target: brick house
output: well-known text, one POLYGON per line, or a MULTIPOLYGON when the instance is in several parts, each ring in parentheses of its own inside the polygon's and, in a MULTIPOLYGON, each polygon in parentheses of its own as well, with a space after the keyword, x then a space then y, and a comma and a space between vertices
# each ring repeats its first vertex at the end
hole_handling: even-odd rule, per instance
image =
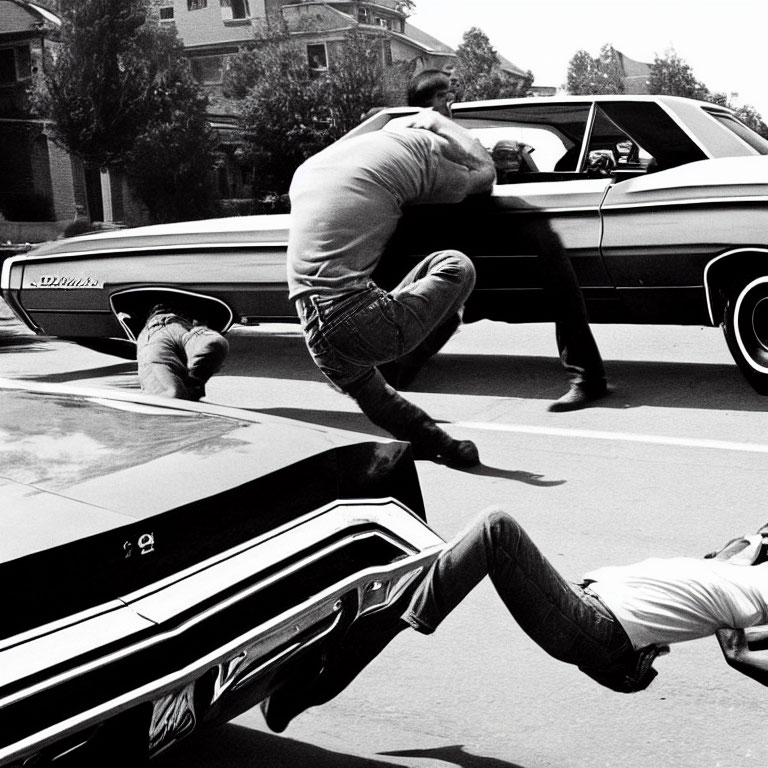
MULTIPOLYGON (((228 59, 253 40, 255 30, 285 24, 289 32, 305 44, 307 66, 320 74, 325 71, 351 30, 361 30, 371 35, 379 35, 385 75, 385 103, 392 105, 405 103, 405 85, 409 75, 424 68, 439 68, 449 71, 455 66, 456 54, 451 47, 409 23, 407 3, 396 0, 162 0, 151 0, 161 24, 174 24, 190 59, 195 77, 209 92, 211 123, 219 130, 222 141, 222 154, 218 177, 219 192, 225 198, 249 197, 248 175, 237 161, 237 143, 234 132, 236 116, 233 106, 221 93, 228 59)), ((502 70, 522 80, 526 73, 506 59, 501 59, 502 70)))
MULTIPOLYGON (((380 37, 382 61, 390 75, 385 86, 387 104, 401 104, 405 101, 403 72, 409 74, 430 67, 452 70, 457 55, 452 48, 409 23, 407 2, 392 0, 149 0, 155 18, 160 25, 174 25, 187 51, 196 80, 207 89, 210 100, 209 119, 221 136, 221 156, 216 181, 221 198, 249 198, 249 175, 239 161, 235 129, 237 120, 233 104, 223 96, 222 85, 229 58, 252 41, 255 29, 285 22, 289 31, 305 45, 307 66, 322 74, 353 28, 380 37)), ((0 217, 5 209, 7 219, 39 218, 57 221, 60 229, 78 216, 93 221, 143 224, 147 217, 118 173, 89 169, 52 142, 45 122, 31 115, 26 93, 36 72, 44 67, 44 50, 54 45, 60 21, 56 15, 57 0, 0 0, 0 179, 0 217)), ((502 59, 502 68, 513 76, 523 78, 525 73, 509 61, 502 59)))
POLYGON ((189 57, 196 80, 206 88, 210 101, 209 115, 221 138, 221 154, 217 177, 218 192, 224 198, 248 198, 251 194, 250 175, 238 160, 238 143, 235 130, 237 120, 234 104, 223 96, 222 87, 229 58, 253 41, 254 31, 285 24, 290 33, 305 44, 307 66, 320 74, 325 70, 351 30, 360 29, 371 35, 379 35, 385 74, 386 102, 392 104, 405 103, 404 76, 397 76, 408 68, 407 75, 423 67, 452 68, 456 53, 448 46, 408 23, 405 4, 396 0, 377 0, 373 2, 328 2, 288 0, 152 0, 160 23, 174 25, 189 57))
POLYGON ((0 179, 0 213, 5 219, 42 221, 73 218, 77 201, 85 198, 85 181, 81 168, 62 150, 50 141, 45 122, 34 118, 30 112, 27 91, 34 75, 43 65, 43 55, 51 35, 55 33, 60 23, 56 15, 41 5, 11 0, 0 0, 0 179))
POLYGON ((53 142, 48 123, 31 114, 28 93, 36 75, 44 70, 46 51, 54 48, 61 21, 56 14, 56 0, 0 0, 0 180, 0 222, 5 221, 0 229, 0 239, 16 241, 49 239, 77 218, 109 223, 116 221, 142 222, 146 217, 139 203, 135 201, 123 179, 117 173, 85 168, 81 161, 53 142), (24 229, 12 226, 12 222, 24 222, 24 229))

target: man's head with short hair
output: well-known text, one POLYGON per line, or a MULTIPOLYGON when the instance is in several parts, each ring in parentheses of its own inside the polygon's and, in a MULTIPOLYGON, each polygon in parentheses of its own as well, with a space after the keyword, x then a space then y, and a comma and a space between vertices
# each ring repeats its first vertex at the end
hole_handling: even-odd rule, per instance
POLYGON ((452 89, 448 74, 442 70, 436 69, 424 69, 414 75, 410 81, 407 93, 407 105, 425 108, 431 108, 447 117, 451 117, 450 104, 455 95, 452 89))

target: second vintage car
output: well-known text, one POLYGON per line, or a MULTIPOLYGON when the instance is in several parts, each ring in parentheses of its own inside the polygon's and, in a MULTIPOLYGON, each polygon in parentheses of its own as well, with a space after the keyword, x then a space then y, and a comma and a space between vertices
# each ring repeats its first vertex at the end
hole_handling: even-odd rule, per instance
MULTIPOLYGON (((737 120, 731 111, 718 105, 674 97, 629 95, 518 99, 454 104, 454 117, 498 157, 507 156, 492 195, 472 198, 458 205, 416 206, 407 211, 385 257, 378 278, 385 287, 427 253, 446 247, 461 249, 476 263, 478 279, 464 319, 490 318, 512 322, 537 322, 551 319, 535 232, 546 226, 557 234, 573 264, 593 322, 721 325, 736 363, 756 390, 768 394, 768 142, 737 120)), ((91 344, 112 340, 133 341, 152 302, 183 294, 195 312, 223 331, 234 323, 296 320, 287 296, 285 258, 290 216, 277 215, 231 218, 130 229, 54 242, 7 260, 2 271, 2 295, 21 320, 37 332, 91 344)), ((377 113, 348 134, 378 129, 407 108, 377 113)))
POLYGON ((443 541, 426 525, 420 487, 408 444, 233 409, 110 391, 0 380, 0 573, 3 601, 0 629, 0 766, 139 766, 205 724, 224 722, 273 694, 316 660, 356 646, 392 602, 405 597, 441 549, 443 541))

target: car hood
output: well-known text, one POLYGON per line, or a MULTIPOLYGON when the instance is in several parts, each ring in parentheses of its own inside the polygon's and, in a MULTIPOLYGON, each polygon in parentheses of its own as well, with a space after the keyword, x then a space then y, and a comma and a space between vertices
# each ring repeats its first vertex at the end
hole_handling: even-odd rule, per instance
POLYGON ((39 387, 32 391, 0 380, 0 563, 124 526, 216 496, 326 452, 367 442, 372 438, 265 415, 146 398, 138 401, 82 391, 78 394, 39 387))

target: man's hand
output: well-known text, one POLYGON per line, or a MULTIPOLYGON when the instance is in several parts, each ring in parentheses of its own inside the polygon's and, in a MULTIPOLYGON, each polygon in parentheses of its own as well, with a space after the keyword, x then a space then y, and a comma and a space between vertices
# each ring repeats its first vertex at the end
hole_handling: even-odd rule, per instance
POLYGON ((743 629, 735 629, 725 628, 717 631, 716 635, 725 659, 730 666, 764 685, 768 685, 768 650, 751 650, 746 633, 743 629))

